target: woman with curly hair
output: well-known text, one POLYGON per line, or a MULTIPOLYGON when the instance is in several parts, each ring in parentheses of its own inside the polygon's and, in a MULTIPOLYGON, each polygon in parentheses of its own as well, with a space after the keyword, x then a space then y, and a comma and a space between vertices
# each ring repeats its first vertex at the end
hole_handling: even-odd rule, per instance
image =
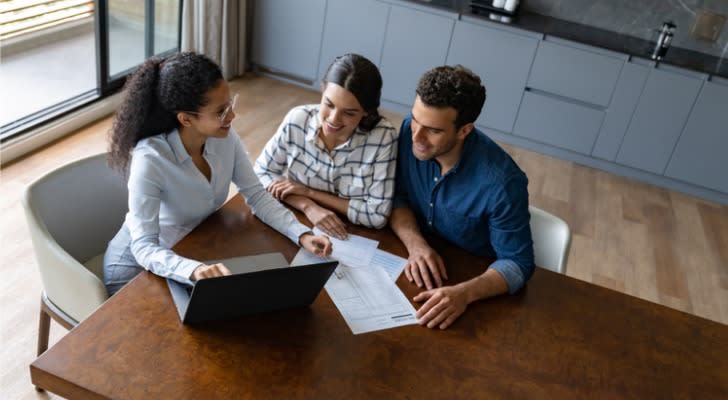
POLYGON ((397 149, 397 130, 378 113, 382 83, 382 79, 376 66, 365 57, 355 54, 346 54, 336 58, 329 66, 322 80, 322 94, 320 103, 295 107, 288 114, 257 160, 254 169, 263 184, 274 197, 303 212, 313 224, 327 234, 340 239, 347 238, 346 226, 338 215, 344 215, 353 223, 373 228, 381 228, 387 224, 392 207, 397 149))
POLYGON ((189 284, 199 279, 231 274, 223 264, 208 265, 178 255, 169 249, 205 218, 224 204, 227 197, 230 183, 234 182, 258 218, 316 255, 330 255, 331 244, 327 237, 314 235, 264 189, 254 173, 241 140, 231 127, 237 95, 233 96, 217 65, 205 56, 187 52, 174 55, 166 59, 152 58, 143 63, 127 80, 123 103, 116 113, 110 135, 110 165, 122 171, 128 171, 129 210, 122 228, 110 242, 104 257, 104 282, 111 296, 144 268, 158 275, 189 284))

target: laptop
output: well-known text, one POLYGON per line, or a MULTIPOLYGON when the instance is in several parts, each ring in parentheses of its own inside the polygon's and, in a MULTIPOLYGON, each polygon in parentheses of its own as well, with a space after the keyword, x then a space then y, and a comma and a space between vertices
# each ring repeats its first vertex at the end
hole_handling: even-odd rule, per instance
POLYGON ((232 275, 212 278, 200 279, 192 287, 167 278, 167 283, 181 320, 185 324, 228 319, 254 314, 285 309, 307 307, 313 302, 339 263, 335 261, 293 267, 289 266, 281 253, 271 253, 262 255, 207 261, 206 264, 222 262, 232 271, 232 275))

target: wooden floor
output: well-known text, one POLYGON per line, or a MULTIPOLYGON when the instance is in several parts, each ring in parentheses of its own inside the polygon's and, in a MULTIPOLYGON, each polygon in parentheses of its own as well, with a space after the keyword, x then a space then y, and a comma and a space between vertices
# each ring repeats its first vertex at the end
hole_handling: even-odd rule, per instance
MULTIPOLYGON (((560 216, 571 226, 573 238, 567 273, 571 276, 728 325, 728 207, 511 146, 504 146, 529 176, 530 203, 560 216)), ((56 398, 48 394, 35 392, 30 382, 28 366, 35 357, 39 303, 40 280, 22 209, 19 200, 26 185, 35 178, 61 164, 86 155, 104 151, 111 118, 106 118, 15 162, 1 167, 0 174, 0 246, 3 260, 0 283, 0 327, 2 334, 0 399, 56 398)), ((231 85, 240 95, 234 127, 242 137, 254 160, 288 110, 295 105, 318 102, 320 94, 270 79, 253 75, 233 81, 231 85)), ((64 329, 52 322, 50 344, 56 343, 65 333, 64 329)), ((384 112, 397 127, 403 116, 384 112)))

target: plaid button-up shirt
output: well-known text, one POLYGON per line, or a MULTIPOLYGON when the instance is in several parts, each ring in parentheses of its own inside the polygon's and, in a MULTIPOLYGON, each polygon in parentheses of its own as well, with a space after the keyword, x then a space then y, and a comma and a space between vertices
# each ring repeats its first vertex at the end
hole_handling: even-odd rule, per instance
POLYGON ((328 152, 317 133, 321 126, 319 114, 319 104, 294 107, 286 116, 275 134, 267 144, 255 164, 254 170, 265 187, 269 186, 275 181, 287 177, 314 189, 331 193, 349 200, 347 218, 354 223, 369 227, 380 228, 386 225, 392 208, 394 189, 398 132, 384 117, 369 133, 356 129, 349 140, 328 152))

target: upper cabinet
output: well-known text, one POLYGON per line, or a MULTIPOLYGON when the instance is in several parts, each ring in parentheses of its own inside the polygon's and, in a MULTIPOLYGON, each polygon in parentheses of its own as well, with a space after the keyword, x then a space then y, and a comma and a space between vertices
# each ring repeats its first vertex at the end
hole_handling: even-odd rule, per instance
POLYGON ((712 82, 705 82, 693 110, 690 115, 667 168, 666 175, 670 177, 698 184, 728 194, 728 157, 725 153, 728 149, 728 86, 712 82))
POLYGON ((458 21, 455 26, 447 60, 447 65, 460 64, 469 68, 480 76, 486 88, 486 105, 475 124, 510 133, 513 127, 531 66, 539 41, 537 36, 527 36, 468 22, 458 21))
POLYGON ((373 0, 336 0, 328 2, 324 30, 318 74, 319 79, 325 74, 326 70, 335 57, 348 53, 360 54, 379 66, 389 10, 389 5, 373 0))
POLYGON ((318 70, 319 54, 324 23, 326 0, 267 0, 255 2, 254 7, 252 50, 252 62, 257 65, 294 78, 311 82, 315 81, 318 70))
POLYGON ((445 63, 455 20, 455 14, 450 17, 403 6, 392 5, 390 10, 380 68, 384 82, 382 94, 383 99, 410 107, 413 103, 416 95, 415 90, 419 79, 423 73, 432 68, 445 63))
POLYGON ((668 162, 700 89, 704 78, 695 74, 687 74, 687 72, 667 69, 651 69, 618 153, 616 161, 621 164, 662 175, 668 162))

